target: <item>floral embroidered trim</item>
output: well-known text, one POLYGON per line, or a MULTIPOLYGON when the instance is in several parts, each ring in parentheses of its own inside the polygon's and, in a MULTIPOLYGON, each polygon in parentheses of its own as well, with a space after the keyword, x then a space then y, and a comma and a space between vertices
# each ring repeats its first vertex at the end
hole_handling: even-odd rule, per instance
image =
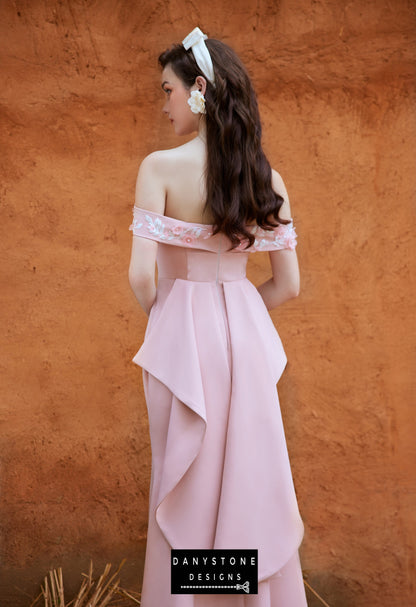
MULTIPOLYGON (((172 227, 166 224, 158 217, 154 218, 147 214, 146 213, 145 218, 147 224, 145 227, 149 233, 159 237, 163 241, 170 241, 176 239, 180 240, 186 245, 192 245, 196 239, 207 239, 212 236, 212 230, 203 226, 199 227, 194 226, 190 227, 185 227, 177 224, 172 227)), ((134 230, 139 229, 143 226, 143 222, 139 222, 138 218, 134 217, 133 222, 129 229, 134 230)))
MULTIPOLYGON (((252 234, 256 236, 253 245, 246 250, 260 250, 268 248, 272 245, 279 249, 287 249, 294 250, 297 245, 297 235, 292 222, 288 224, 282 224, 270 231, 259 227, 260 226, 255 226, 250 230, 252 234)), ((247 241, 240 244, 237 248, 239 250, 243 249, 247 241)))
MULTIPOLYGON (((156 213, 149 214, 143 209, 137 207, 133 207, 133 221, 129 228, 134 233, 143 229, 155 236, 162 241, 170 241, 174 240, 179 241, 184 245, 191 246, 197 240, 205 240, 213 236, 213 230, 211 226, 200 224, 191 225, 191 223, 179 221, 172 226, 168 223, 176 221, 172 218, 168 217, 166 223, 162 221, 163 216, 156 213), (138 217, 144 213, 145 225, 138 217), (183 223, 189 225, 180 225, 183 223)), ((272 230, 266 230, 258 226, 253 226, 249 228, 252 234, 255 235, 255 240, 252 246, 246 249, 247 240, 243 241, 233 250, 252 252, 258 250, 268 250, 271 248, 294 250, 297 245, 297 235, 292 222, 288 224, 281 224, 272 230)))

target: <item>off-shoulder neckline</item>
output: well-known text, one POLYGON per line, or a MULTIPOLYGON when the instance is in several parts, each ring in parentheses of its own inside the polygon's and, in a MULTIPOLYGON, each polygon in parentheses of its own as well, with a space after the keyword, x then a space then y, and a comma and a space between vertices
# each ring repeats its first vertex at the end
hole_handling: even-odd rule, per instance
POLYGON ((203 227, 204 228, 211 229, 213 228, 213 224, 207 224, 196 222, 191 222, 184 220, 183 220, 166 215, 140 207, 134 205, 134 209, 137 209, 146 213, 150 213, 164 219, 170 220, 176 222, 203 227))
MULTIPOLYGON (((196 222, 191 222, 183 220, 166 215, 140 207, 135 204, 133 208, 146 213, 150 213, 157 216, 168 220, 185 224, 197 226, 208 229, 213 229, 214 224, 207 224, 196 222)), ((293 218, 290 219, 290 224, 280 224, 283 225, 289 225, 293 223, 293 218)), ((256 227, 256 224, 249 224, 248 227, 256 227)))

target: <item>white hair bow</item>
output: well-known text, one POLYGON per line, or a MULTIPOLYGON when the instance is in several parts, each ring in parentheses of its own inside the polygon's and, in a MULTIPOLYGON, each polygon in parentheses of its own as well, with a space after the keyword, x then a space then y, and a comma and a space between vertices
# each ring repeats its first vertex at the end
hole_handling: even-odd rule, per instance
POLYGON ((200 30, 200 28, 196 27, 186 37, 182 42, 183 46, 187 50, 191 48, 197 64, 203 73, 215 88, 215 80, 212 60, 208 49, 204 41, 209 37, 200 30))

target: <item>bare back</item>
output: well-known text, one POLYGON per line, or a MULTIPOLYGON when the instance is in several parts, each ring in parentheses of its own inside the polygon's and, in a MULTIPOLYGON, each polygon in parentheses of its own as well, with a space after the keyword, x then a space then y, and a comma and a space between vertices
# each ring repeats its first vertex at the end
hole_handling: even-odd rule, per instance
POLYGON ((208 209, 204 212, 206 193, 205 166, 206 160, 206 149, 204 141, 198 137, 181 146, 161 152, 161 177, 164 181, 166 194, 165 215, 189 222, 209 224, 213 222, 213 218, 208 209))
MULTIPOLYGON (((206 224, 214 223, 212 212, 208 209, 204 210, 206 195, 206 145, 203 139, 198 136, 190 141, 175 148, 155 152, 146 158, 153 158, 153 167, 152 178, 146 181, 145 188, 139 178, 136 190, 136 204, 142 201, 144 206, 151 205, 151 209, 171 217, 188 222, 206 224), (160 201, 153 206, 155 199, 160 201)), ((282 218, 291 219, 289 203, 285 186, 279 174, 272 168, 272 188, 285 199, 279 214, 282 218)))

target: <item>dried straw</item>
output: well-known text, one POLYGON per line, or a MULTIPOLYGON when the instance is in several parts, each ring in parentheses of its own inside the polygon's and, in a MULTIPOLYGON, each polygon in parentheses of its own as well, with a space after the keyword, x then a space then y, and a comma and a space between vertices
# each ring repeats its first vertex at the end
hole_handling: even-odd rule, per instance
POLYGON ((324 607, 330 607, 328 603, 319 595, 305 579, 303 579, 303 581, 305 585, 318 599, 324 607))
POLYGON ((107 563, 103 572, 97 581, 93 579, 93 564, 90 560, 89 570, 88 574, 82 573, 84 578, 76 597, 68 603, 65 602, 63 577, 62 568, 60 568, 49 571, 49 579, 46 575, 44 579, 44 584, 41 588, 41 593, 32 603, 30 607, 41 607, 39 602, 43 597, 44 607, 120 607, 135 604, 140 604, 140 600, 135 597, 132 592, 128 592, 119 586, 120 580, 116 578, 127 559, 123 559, 117 570, 110 577, 110 573, 112 565, 107 563), (120 595, 124 596, 120 603, 120 595))
MULTIPOLYGON (((44 586, 41 586, 41 593, 32 603, 30 607, 40 607, 39 602, 43 596, 44 602, 44 607, 120 607, 134 604, 139 606, 141 603, 138 597, 131 591, 127 591, 119 586, 120 580, 116 578, 127 559, 123 559, 117 570, 108 578, 112 565, 107 563, 103 572, 97 582, 93 579, 93 564, 91 559, 88 574, 82 573, 84 579, 76 597, 68 603, 65 603, 62 567, 49 571, 49 581, 46 575, 44 579, 44 586), (120 601, 119 596, 125 597, 120 601)), ((319 600, 326 607, 330 607, 325 601, 309 584, 304 577, 303 581, 305 585, 319 600)))

